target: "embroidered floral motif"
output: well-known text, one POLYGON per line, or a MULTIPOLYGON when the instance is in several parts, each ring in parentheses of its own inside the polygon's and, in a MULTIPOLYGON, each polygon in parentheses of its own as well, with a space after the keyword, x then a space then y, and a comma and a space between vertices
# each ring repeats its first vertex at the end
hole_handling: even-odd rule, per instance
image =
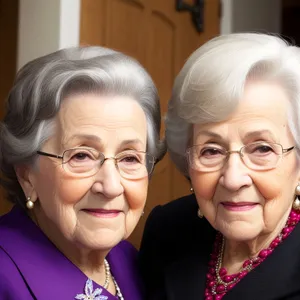
POLYGON ((93 283, 91 279, 89 279, 86 281, 85 288, 85 294, 77 294, 75 298, 75 299, 92 300, 106 300, 109 298, 106 296, 101 295, 102 291, 102 289, 100 288, 98 288, 93 291, 93 283))

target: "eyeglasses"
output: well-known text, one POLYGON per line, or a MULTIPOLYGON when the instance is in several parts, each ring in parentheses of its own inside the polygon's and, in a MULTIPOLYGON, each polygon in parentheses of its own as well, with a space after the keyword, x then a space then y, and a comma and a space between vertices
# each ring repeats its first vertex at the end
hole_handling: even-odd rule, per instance
POLYGON ((104 154, 93 149, 79 147, 81 148, 73 148, 64 151, 62 155, 57 155, 40 151, 36 154, 56 158, 62 160, 62 165, 65 171, 73 176, 80 177, 86 177, 95 175, 100 169, 106 160, 113 159, 118 170, 121 176, 128 179, 140 179, 151 175, 156 161, 155 157, 152 156, 143 151, 127 150, 120 153, 113 157, 105 157, 104 154))
POLYGON ((204 172, 210 172, 220 170, 225 164, 230 154, 237 153, 240 155, 241 159, 248 168, 255 170, 267 170, 275 168, 282 158, 283 154, 287 153, 295 148, 295 146, 285 149, 283 149, 282 145, 275 143, 256 142, 245 145, 238 150, 228 151, 224 147, 214 144, 202 144, 193 146, 187 149, 186 153, 189 165, 192 169, 204 172))

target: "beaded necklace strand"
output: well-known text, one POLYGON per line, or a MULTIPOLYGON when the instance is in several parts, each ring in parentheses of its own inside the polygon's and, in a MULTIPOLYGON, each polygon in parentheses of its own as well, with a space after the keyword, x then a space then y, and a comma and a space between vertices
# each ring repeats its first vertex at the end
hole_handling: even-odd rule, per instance
POLYGON ((230 290, 244 277, 252 270, 263 262, 274 250, 282 241, 286 239, 296 226, 300 219, 300 212, 296 210, 292 209, 289 216, 285 226, 280 233, 270 244, 268 248, 261 250, 257 256, 244 261, 242 268, 238 273, 230 275, 227 274, 227 271, 222 265, 223 256, 224 252, 225 240, 221 233, 217 233, 213 249, 209 263, 209 269, 206 278, 205 300, 221 300, 226 293, 230 290))

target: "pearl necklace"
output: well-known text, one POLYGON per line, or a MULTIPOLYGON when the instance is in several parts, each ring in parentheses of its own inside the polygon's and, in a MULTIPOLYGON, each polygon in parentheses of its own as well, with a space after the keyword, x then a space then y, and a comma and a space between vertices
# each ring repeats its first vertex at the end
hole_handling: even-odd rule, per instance
POLYGON ((242 268, 237 274, 227 275, 227 271, 223 266, 222 268, 222 263, 225 245, 225 240, 223 236, 218 231, 214 244, 214 249, 211 255, 211 259, 209 263, 209 269, 206 278, 205 300, 221 300, 226 293, 230 290, 244 277, 252 270, 265 260, 282 241, 286 239, 296 226, 300 219, 300 211, 292 209, 289 216, 285 226, 280 233, 271 243, 268 248, 264 249, 259 252, 258 256, 245 260, 243 264, 242 268))
POLYGON ((105 258, 104 260, 105 272, 105 281, 103 286, 106 290, 108 288, 111 276, 109 263, 108 262, 105 258))
POLYGON ((117 295, 120 300, 124 300, 124 298, 118 285, 114 277, 112 275, 112 279, 114 283, 116 289, 116 293, 117 295))
POLYGON ((117 297, 121 300, 124 300, 124 298, 118 285, 114 277, 112 275, 111 277, 110 267, 108 262, 105 258, 104 260, 105 270, 106 277, 105 282, 103 286, 106 290, 108 288, 109 284, 110 278, 112 278, 112 280, 115 286, 116 292, 117 297))

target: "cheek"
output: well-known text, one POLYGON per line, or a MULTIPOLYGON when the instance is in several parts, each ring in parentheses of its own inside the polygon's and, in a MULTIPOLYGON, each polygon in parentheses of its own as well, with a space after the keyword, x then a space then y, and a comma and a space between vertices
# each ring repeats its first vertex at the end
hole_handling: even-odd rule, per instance
MULTIPOLYGON (((44 168, 40 168, 40 170, 36 177, 35 185, 40 205, 40 217, 44 219, 45 221, 49 219, 56 225, 65 237, 71 240, 77 223, 77 214, 74 207, 84 196, 89 189, 90 184, 88 180, 82 180, 67 178, 63 170, 59 167, 51 165, 53 167, 44 168), (43 217, 47 216, 46 219, 43 217)), ((44 223, 45 228, 50 224, 44 223)))
POLYGON ((34 187, 37 193, 38 201, 43 205, 41 206, 46 207, 52 203, 54 202, 55 196, 57 193, 57 189, 56 187, 60 177, 59 173, 60 174, 61 173, 60 166, 53 165, 45 163, 41 163, 38 172, 35 174, 34 187))
POLYGON ((82 199, 87 192, 90 188, 91 184, 88 179, 82 179, 80 180, 72 178, 67 177, 64 171, 60 166, 45 164, 40 166, 40 170, 37 176, 37 180, 35 185, 38 194, 39 200, 44 208, 46 209, 50 206, 54 207, 58 207, 59 210, 64 210, 64 207, 75 204, 82 199))
POLYGON ((219 179, 219 173, 215 172, 209 173, 202 173, 191 170, 190 172, 190 176, 195 195, 197 196, 197 199, 210 200, 213 198, 219 179))
POLYGON ((294 195, 294 190, 296 186, 297 180, 296 172, 282 168, 280 170, 279 168, 273 170, 266 173, 260 173, 256 174, 252 177, 253 183, 256 187, 259 192, 263 197, 266 201, 271 200, 278 199, 282 197, 286 200, 290 201, 292 196, 294 195))
POLYGON ((66 178, 62 178, 56 182, 56 196, 62 204, 69 205, 73 205, 80 201, 90 190, 92 185, 93 181, 88 179, 89 178, 83 179, 66 178))
POLYGON ((125 222, 125 228, 124 239, 128 238, 133 231, 137 224, 141 216, 146 201, 148 188, 148 178, 145 180, 134 182, 128 182, 125 187, 125 196, 128 207, 128 211, 126 215, 125 222))
POLYGON ((145 204, 147 196, 148 186, 148 179, 149 178, 137 181, 129 181, 124 184, 124 191, 125 197, 129 210, 134 211, 138 211, 142 210, 145 204))

